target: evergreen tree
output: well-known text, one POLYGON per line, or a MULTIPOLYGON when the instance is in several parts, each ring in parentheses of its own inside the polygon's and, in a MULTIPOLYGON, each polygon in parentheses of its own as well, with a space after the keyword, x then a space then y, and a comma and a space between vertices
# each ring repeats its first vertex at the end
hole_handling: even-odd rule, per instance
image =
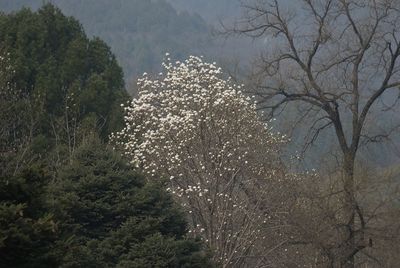
POLYGON ((10 177, 0 177, 0 267, 54 267, 56 261, 49 253, 58 233, 57 226, 53 217, 46 209, 45 202, 45 188, 50 178, 42 169, 33 167, 29 170, 25 170, 21 175, 10 177))
POLYGON ((74 154, 71 165, 67 166, 61 171, 58 179, 51 186, 52 197, 50 203, 52 209, 59 220, 62 231, 62 238, 58 243, 59 254, 63 256, 62 266, 69 267, 205 267, 211 266, 199 241, 185 239, 186 224, 183 214, 174 203, 170 195, 166 193, 160 183, 150 183, 131 169, 120 156, 105 146, 96 138, 91 138, 84 143, 74 154))
POLYGON ((48 3, 36 12, 24 9, 16 13, 0 16, 0 39, 3 50, 8 52, 14 64, 15 74, 13 78, 13 83, 25 96, 29 96, 35 103, 34 108, 40 112, 36 132, 40 132, 47 137, 52 137, 51 141, 55 143, 54 136, 59 136, 58 139, 68 141, 75 139, 76 132, 80 122, 87 117, 94 115, 96 120, 96 125, 104 139, 113 131, 118 128, 118 116, 121 123, 121 111, 118 105, 127 98, 127 94, 124 90, 123 74, 108 46, 104 42, 97 38, 91 40, 87 38, 79 22, 72 18, 64 16, 59 9, 48 3))

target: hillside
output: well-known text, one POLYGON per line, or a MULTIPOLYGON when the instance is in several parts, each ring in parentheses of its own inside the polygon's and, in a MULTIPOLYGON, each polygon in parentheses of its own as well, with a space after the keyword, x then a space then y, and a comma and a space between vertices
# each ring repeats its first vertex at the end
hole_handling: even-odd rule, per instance
MULTIPOLYGON (((200 16, 183 12, 178 12, 168 3, 163 0, 152 1, 144 0, 133 0, 129 1, 119 0, 110 1, 104 0, 89 0, 85 1, 75 0, 55 0, 51 2, 60 8, 64 14, 77 18, 81 23, 89 36, 98 36, 110 45, 125 73, 125 81, 131 81, 136 77, 144 72, 153 73, 158 72, 164 53, 169 52, 175 59, 182 59, 191 54, 205 54, 212 44, 207 24, 200 16)), ((24 6, 36 9, 42 5, 43 0, 18 0, 14 1, 0 0, 0 10, 8 12, 17 10, 24 6)))
POLYGON ((209 20, 213 21, 214 23, 219 21, 221 19, 230 18, 235 16, 240 13, 240 4, 239 0, 204 0, 200 1, 196 0, 166 0, 170 3, 179 11, 186 11, 194 13, 198 13, 201 16, 208 21, 209 20))

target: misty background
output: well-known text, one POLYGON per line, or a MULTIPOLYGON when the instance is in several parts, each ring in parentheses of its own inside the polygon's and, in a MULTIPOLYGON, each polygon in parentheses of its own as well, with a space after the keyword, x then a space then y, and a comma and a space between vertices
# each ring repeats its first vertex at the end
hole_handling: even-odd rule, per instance
MULTIPOLYGON (((245 82, 252 65, 264 46, 268 46, 268 40, 253 40, 248 38, 221 34, 222 29, 221 25, 231 26, 240 19, 243 11, 239 0, 84 0, 54 0, 50 1, 36 0, 0 0, 0 11, 7 13, 26 7, 36 10, 46 2, 50 2, 59 7, 64 14, 77 18, 88 35, 100 37, 111 47, 124 71, 126 88, 130 94, 135 95, 135 80, 145 72, 152 74, 156 74, 161 71, 161 66, 165 53, 169 52, 174 60, 182 60, 191 55, 203 56, 209 61, 216 61, 226 72, 234 74, 245 82)), ((381 142, 365 144, 360 152, 359 157, 361 163, 378 169, 384 172, 388 171, 400 174, 400 129, 390 132, 390 139, 381 142)), ((313 147, 307 150, 301 163, 302 168, 308 169, 322 167, 335 169, 337 156, 337 142, 332 134, 332 130, 325 130, 313 147)), ((287 149, 292 154, 302 154, 304 139, 310 126, 306 118, 300 123, 301 127, 292 132, 292 127, 299 113, 296 106, 273 122, 275 130, 290 134, 291 140, 287 149)), ((368 123, 385 131, 394 122, 400 122, 400 111, 386 112, 384 117, 379 115, 387 104, 399 98, 399 92, 393 92, 387 99, 382 101, 375 109, 373 118, 379 118, 368 123)))

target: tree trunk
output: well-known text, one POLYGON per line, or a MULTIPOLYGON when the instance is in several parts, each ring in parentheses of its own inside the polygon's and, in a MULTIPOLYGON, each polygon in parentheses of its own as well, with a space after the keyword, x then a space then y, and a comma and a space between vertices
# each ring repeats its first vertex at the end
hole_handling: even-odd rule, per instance
POLYGON ((344 195, 343 202, 343 222, 345 230, 343 233, 340 258, 340 267, 347 268, 354 268, 354 256, 356 252, 357 247, 355 237, 355 221, 356 203, 355 199, 354 178, 354 170, 355 154, 350 152, 344 154, 343 170, 344 195))

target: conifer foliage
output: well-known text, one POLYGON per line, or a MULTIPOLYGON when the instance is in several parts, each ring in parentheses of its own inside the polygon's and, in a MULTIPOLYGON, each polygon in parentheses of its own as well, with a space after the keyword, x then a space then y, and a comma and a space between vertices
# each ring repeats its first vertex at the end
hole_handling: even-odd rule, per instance
POLYGON ((186 223, 183 214, 160 183, 147 183, 145 179, 135 172, 131 168, 119 155, 103 145, 98 139, 92 138, 84 143, 75 153, 71 164, 67 166, 61 171, 58 179, 52 183, 50 192, 52 208, 59 222, 62 240, 59 251, 64 253, 62 262, 65 267, 185 267, 206 267, 210 266, 202 244, 198 241, 185 239, 186 223))

